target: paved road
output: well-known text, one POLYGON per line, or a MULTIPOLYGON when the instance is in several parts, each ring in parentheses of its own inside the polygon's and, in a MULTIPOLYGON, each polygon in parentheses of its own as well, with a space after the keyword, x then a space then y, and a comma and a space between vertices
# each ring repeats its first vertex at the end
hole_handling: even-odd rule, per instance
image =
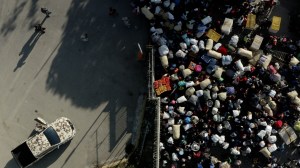
POLYGON ((0 8, 0 54, 1 58, 0 65, 0 114, 1 118, 0 137, 0 167, 12 168, 17 167, 9 152, 30 135, 35 125, 33 119, 39 116, 50 122, 61 116, 66 116, 74 122, 78 133, 71 143, 48 155, 33 167, 89 167, 96 163, 101 163, 123 157, 125 144, 130 140, 135 126, 136 108, 139 95, 145 91, 146 79, 143 70, 144 65, 136 60, 137 43, 145 44, 147 38, 144 17, 135 18, 130 9, 129 0, 122 1, 118 0, 45 0, 41 1, 35 0, 22 1, 16 0, 2 0, 0 8), (46 28, 46 33, 40 36, 34 32, 33 26, 41 21, 46 28), (113 6, 120 12, 118 17, 108 17, 108 6, 113 6), (124 16, 128 16, 135 28, 127 28, 120 19, 124 16), (48 7, 52 12, 51 17, 47 18, 40 12, 40 7, 48 7), (86 44, 80 40, 80 35, 85 32, 89 33, 89 40, 86 44))
POLYGON ((280 30, 275 34, 279 36, 285 35, 291 37, 293 37, 293 34, 290 33, 288 28, 289 24, 290 17, 289 13, 293 11, 299 11, 300 7, 300 1, 298 0, 279 0, 278 6, 277 4, 272 11, 271 16, 270 14, 270 18, 271 20, 273 16, 278 16, 282 17, 280 30))

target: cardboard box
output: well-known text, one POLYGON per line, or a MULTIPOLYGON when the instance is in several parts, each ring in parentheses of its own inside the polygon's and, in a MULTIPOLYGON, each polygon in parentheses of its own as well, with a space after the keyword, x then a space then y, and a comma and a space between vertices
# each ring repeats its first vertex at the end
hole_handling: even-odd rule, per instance
POLYGON ((279 134, 281 138, 282 138, 286 145, 288 145, 297 139, 297 136, 295 132, 292 127, 288 126, 284 126, 280 131, 279 134))

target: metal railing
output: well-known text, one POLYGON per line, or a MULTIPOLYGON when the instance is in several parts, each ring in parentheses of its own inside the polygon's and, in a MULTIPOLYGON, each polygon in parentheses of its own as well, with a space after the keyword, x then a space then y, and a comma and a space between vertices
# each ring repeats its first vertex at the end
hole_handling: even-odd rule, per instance
POLYGON ((154 78, 155 73, 154 66, 155 59, 154 56, 154 50, 152 45, 147 45, 146 47, 148 51, 148 99, 150 100, 155 98, 154 90, 153 85, 155 79, 154 78))
POLYGON ((156 102, 156 107, 155 114, 156 112, 155 120, 155 124, 154 139, 154 143, 153 160, 154 158, 153 167, 155 168, 159 168, 160 162, 160 108, 161 110, 160 103, 160 97, 156 97, 158 98, 155 98, 156 102))
POLYGON ((153 168, 159 168, 160 162, 160 108, 161 110, 160 103, 160 97, 156 97, 155 94, 154 90, 153 85, 155 78, 155 71, 154 66, 155 68, 155 62, 154 51, 153 46, 149 45, 147 46, 148 52, 148 100, 150 101, 154 101, 155 107, 156 105, 154 112, 155 112, 154 131, 154 137, 153 160, 153 168))

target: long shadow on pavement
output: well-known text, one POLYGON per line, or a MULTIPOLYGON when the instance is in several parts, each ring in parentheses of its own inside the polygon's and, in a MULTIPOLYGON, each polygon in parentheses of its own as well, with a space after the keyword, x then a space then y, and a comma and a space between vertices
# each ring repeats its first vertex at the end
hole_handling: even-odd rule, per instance
POLYGON ((16 21, 18 17, 23 10, 27 2, 27 1, 20 2, 19 0, 19 4, 16 4, 16 7, 14 9, 13 14, 9 17, 8 18, 3 24, 1 29, 1 33, 5 36, 9 33, 13 31, 14 29, 15 31, 16 25, 16 21))
POLYGON ((106 102, 109 103, 103 111, 110 114, 109 137, 110 150, 111 152, 121 139, 125 133, 130 133, 135 123, 132 121, 137 103, 137 99, 140 94, 146 87, 146 77, 143 64, 137 61, 136 55, 138 50, 137 43, 140 43, 142 47, 146 44, 147 34, 146 22, 142 16, 134 18, 127 15, 132 15, 129 1, 120 1, 117 5, 113 5, 111 1, 104 1, 91 0, 83 2, 77 1, 72 1, 71 7, 68 12, 69 19, 65 26, 65 31, 63 35, 61 44, 52 62, 46 83, 46 89, 54 94, 58 95, 62 98, 70 100, 75 107, 93 110, 97 109, 102 104, 106 102), (124 15, 130 17, 132 24, 141 29, 130 29, 125 26, 121 18, 124 15), (117 8, 120 16, 116 17, 109 17, 108 12, 109 6, 113 6, 117 8), (89 42, 84 42, 80 40, 80 35, 86 31, 89 37, 89 42))
POLYGON ((20 58, 21 57, 18 62, 16 66, 13 71, 15 72, 17 69, 22 67, 25 63, 25 61, 34 47, 41 35, 41 33, 36 31, 35 31, 25 44, 19 54, 20 58))

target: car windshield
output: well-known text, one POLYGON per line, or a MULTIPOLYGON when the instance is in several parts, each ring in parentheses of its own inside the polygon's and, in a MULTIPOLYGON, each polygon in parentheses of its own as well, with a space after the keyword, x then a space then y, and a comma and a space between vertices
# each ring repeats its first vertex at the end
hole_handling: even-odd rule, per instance
POLYGON ((49 126, 51 127, 49 127, 43 132, 45 136, 46 136, 48 140, 51 145, 51 146, 59 143, 60 141, 60 139, 57 133, 53 128, 54 127, 49 126))

